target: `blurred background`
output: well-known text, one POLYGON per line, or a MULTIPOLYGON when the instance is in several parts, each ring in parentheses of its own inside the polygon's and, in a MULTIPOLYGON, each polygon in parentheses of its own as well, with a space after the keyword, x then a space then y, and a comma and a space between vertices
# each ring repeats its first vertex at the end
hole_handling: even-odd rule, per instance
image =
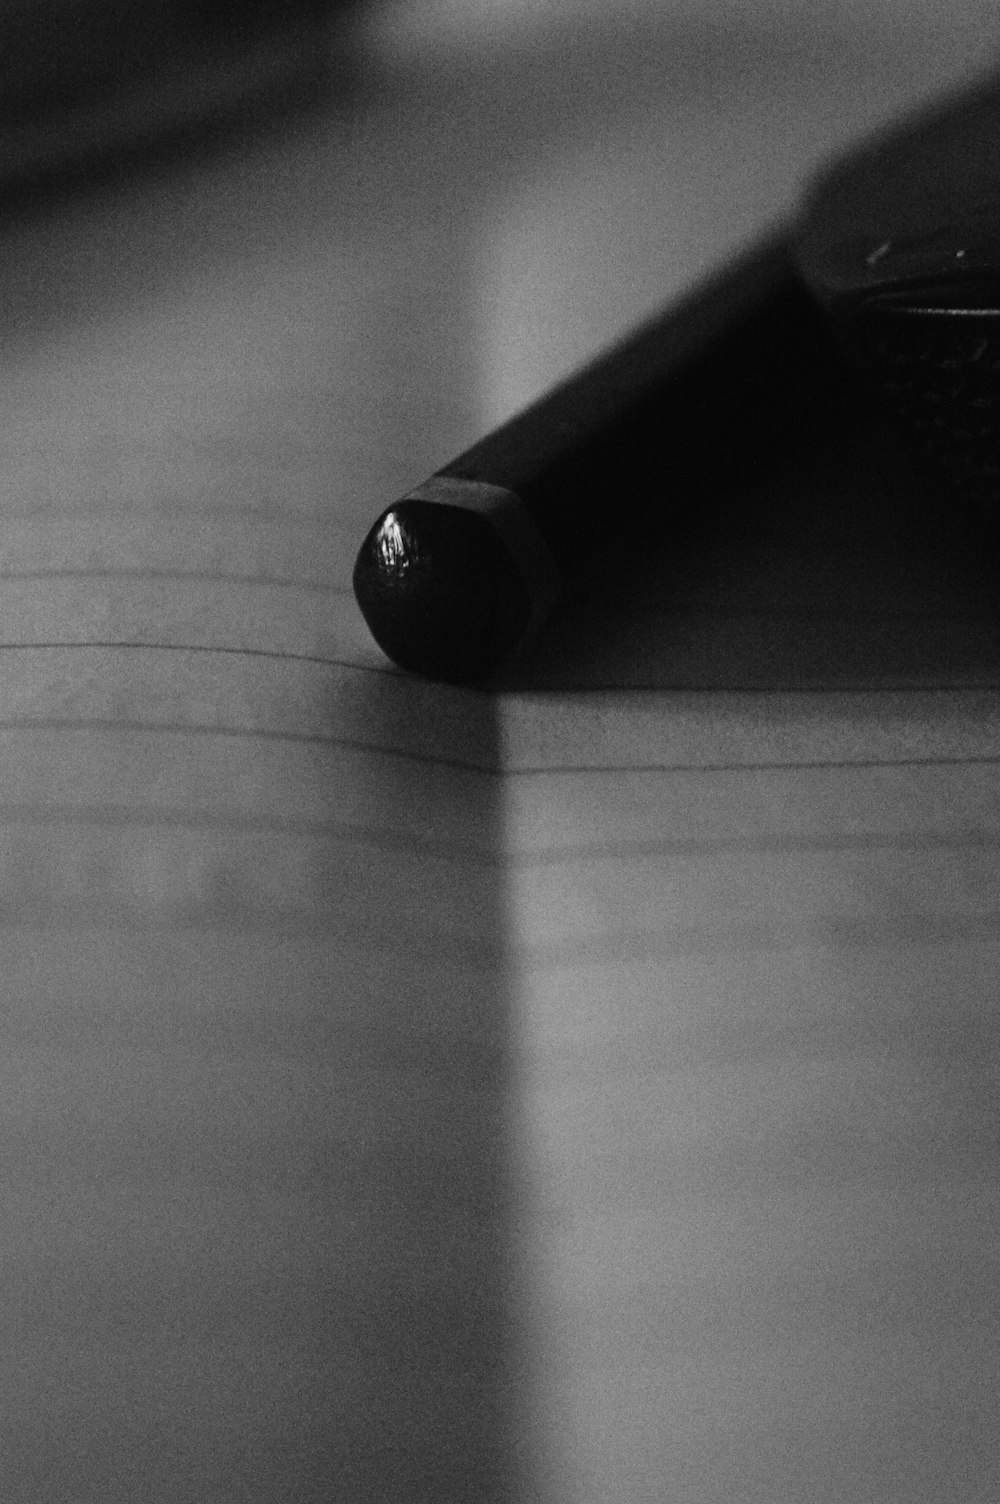
MULTIPOLYGON (((671 97, 698 94, 721 110, 727 93, 770 93, 776 100, 822 77, 823 106, 808 139, 787 142, 786 150, 804 157, 918 96, 989 64, 1000 28, 986 0, 958 0, 947 8, 898 0, 514 0, 151 0, 4 0, 0 7, 0 117, 6 139, 0 165, 4 180, 122 148, 278 95, 301 94, 309 81, 335 70, 335 90, 343 90, 352 69, 433 70, 448 77, 489 75, 510 91, 504 128, 494 136, 565 133, 573 120, 575 134, 624 104, 653 129, 671 97), (530 98, 530 115, 517 117, 530 98)), ((438 106, 444 113, 458 106, 442 87, 438 106)))
POLYGON ((235 0, 150 0, 141 6, 119 0, 6 0, 0 8, 0 117, 5 139, 2 171, 7 183, 131 149, 299 89, 319 72, 324 52, 321 29, 326 17, 349 8, 344 0, 260 0, 244 5, 235 0))
POLYGON ((465 225, 462 284, 473 276, 480 337, 489 354, 477 421, 492 422, 792 206, 803 179, 828 153, 906 108, 994 64, 1000 21, 987 0, 957 0, 946 8, 903 0, 256 0, 148 0, 4 0, 0 7, 0 185, 8 198, 144 171, 143 153, 173 153, 177 164, 234 125, 249 138, 290 109, 325 110, 338 124, 326 135, 330 163, 366 149, 365 171, 389 223, 396 203, 465 225))

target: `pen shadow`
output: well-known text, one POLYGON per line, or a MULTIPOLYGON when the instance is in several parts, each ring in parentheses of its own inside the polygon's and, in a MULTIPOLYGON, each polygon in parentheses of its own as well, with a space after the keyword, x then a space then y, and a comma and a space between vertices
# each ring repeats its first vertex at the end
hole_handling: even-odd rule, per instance
POLYGON ((804 691, 984 686, 1000 684, 1000 617, 997 610, 997 529, 933 482, 887 421, 852 395, 791 449, 770 454, 753 474, 734 474, 723 488, 685 517, 673 493, 661 501, 680 515, 670 548, 637 559, 634 548, 617 548, 602 561, 601 574, 582 581, 538 640, 503 679, 510 690, 633 689, 804 691))

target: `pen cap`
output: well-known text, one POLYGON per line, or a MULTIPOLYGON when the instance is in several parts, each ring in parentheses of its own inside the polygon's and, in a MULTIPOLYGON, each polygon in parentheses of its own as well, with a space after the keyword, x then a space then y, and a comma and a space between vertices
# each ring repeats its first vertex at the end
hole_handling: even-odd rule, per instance
POLYGON ((994 76, 895 131, 877 138, 818 178, 806 201, 795 244, 799 273, 827 311, 835 335, 878 396, 934 466, 944 493, 970 503, 980 520, 1000 521, 1000 86, 1000 77, 994 76))
POLYGON ((499 538, 486 520, 474 511, 409 497, 384 511, 365 536, 352 573, 356 599, 372 634, 386 654, 405 669, 457 682, 483 677, 523 638, 531 615, 528 593, 499 538))

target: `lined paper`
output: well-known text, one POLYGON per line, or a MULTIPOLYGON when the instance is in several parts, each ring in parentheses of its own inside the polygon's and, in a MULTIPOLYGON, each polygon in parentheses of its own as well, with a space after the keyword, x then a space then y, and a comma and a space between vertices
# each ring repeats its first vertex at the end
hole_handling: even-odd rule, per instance
POLYGON ((317 123, 13 218, 5 230, 8 334, 0 372, 5 444, 0 462, 0 880, 4 1248, 2 1492, 39 1502, 446 1499, 510 1494, 519 1370, 513 1299, 506 972, 493 713, 488 697, 443 695, 394 673, 371 645, 349 592, 350 569, 374 489, 394 494, 422 463, 422 421, 451 443, 443 396, 429 392, 404 423, 391 399, 397 316, 382 303, 388 288, 406 304, 405 251, 378 252, 362 184, 345 219, 337 128, 317 123), (308 222, 319 189, 337 208, 308 222))
MULTIPOLYGON (((356 544, 377 509, 473 439, 499 384, 481 347, 480 281, 505 195, 549 169, 573 182, 574 132, 510 145, 499 189, 489 182, 496 99, 462 83, 464 134, 429 107, 439 85, 395 78, 324 118, 13 219, 5 228, 0 533, 0 892, 6 1300, 0 1317, 4 1487, 11 1497, 48 1501, 573 1501, 987 1500, 996 1494, 996 993, 1000 678, 988 577, 969 551, 897 546, 899 517, 861 452, 764 490, 763 531, 672 561, 566 618, 500 688, 463 691, 406 678, 370 644, 348 590, 356 544)), ((714 140, 715 103, 684 104, 682 139, 714 140)), ((630 116, 617 173, 651 161, 630 116)))
POLYGON ((998 853, 995 756, 988 761, 577 771, 525 775, 512 795, 522 845, 509 882, 518 937, 518 1004, 527 1080, 524 1130, 534 1168, 535 1245, 548 1318, 538 1354, 538 1388, 550 1397, 550 1460, 568 1498, 714 1498, 987 1499, 995 1489, 997 1360, 996 1011, 998 853))
POLYGON ((901 526, 916 489, 904 471, 895 493, 863 444, 846 461, 778 481, 756 526, 691 560, 655 562, 633 589, 611 585, 589 623, 569 615, 500 705, 515 1000, 524 1072, 522 1131, 539 1308, 533 1389, 547 1418, 544 1445, 558 1499, 923 1500, 991 1498, 1000 1475, 995 1429, 1000 1330, 996 1300, 998 1050, 995 976, 1000 945, 999 696, 995 610, 983 561, 962 542, 901 526))
POLYGON ((997 1479, 996 1142, 1000 722, 995 619, 976 559, 911 535, 892 553, 883 546, 892 507, 851 538, 850 496, 873 474, 859 449, 845 487, 845 534, 802 521, 824 515, 829 475, 799 477, 800 516, 771 512, 768 540, 720 551, 697 589, 669 579, 610 599, 581 653, 567 621, 562 640, 501 703, 510 921, 524 1077, 523 1152, 531 1168, 532 1245, 541 1303, 534 1389, 547 1400, 546 1453, 562 1499, 927 1500, 992 1497, 997 1479), (560 667, 576 682, 570 694, 552 688, 560 667))

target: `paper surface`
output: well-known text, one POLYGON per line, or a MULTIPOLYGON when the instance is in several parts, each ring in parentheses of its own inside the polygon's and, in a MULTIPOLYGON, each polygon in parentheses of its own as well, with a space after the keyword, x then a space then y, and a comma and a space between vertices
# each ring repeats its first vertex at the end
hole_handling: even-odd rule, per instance
MULTIPOLYGON (((31 1501, 519 1500, 986 1500, 996 1492, 996 1064, 998 659, 988 593, 974 557, 888 547, 856 494, 850 543, 778 507, 769 534, 685 563, 565 624, 499 693, 445 689, 396 674, 368 640, 347 583, 356 545, 375 512, 469 442, 504 384, 482 337, 505 313, 480 301, 502 216, 522 250, 545 174, 569 184, 551 223, 593 196, 573 132, 513 146, 489 183, 490 99, 445 129, 418 81, 400 104, 399 79, 337 115, 21 216, 5 228, 0 560, 0 884, 2 896, 4 1304, 0 1332, 5 1490, 31 1501)), ((650 143, 628 119, 606 163, 644 183, 650 143)), ((716 106, 687 103, 682 139, 710 141, 716 106)), ((846 507, 846 467, 808 493, 846 507)), ((746 229, 741 210, 714 231, 719 254, 746 229)), ((715 169, 675 169, 692 202, 715 169)), ((818 130, 805 84, 785 100, 818 130)), ((787 191, 778 170, 748 223, 787 191)), ((649 249, 638 305, 663 275, 649 249)), ((745 128, 771 138, 746 98, 745 128)))

